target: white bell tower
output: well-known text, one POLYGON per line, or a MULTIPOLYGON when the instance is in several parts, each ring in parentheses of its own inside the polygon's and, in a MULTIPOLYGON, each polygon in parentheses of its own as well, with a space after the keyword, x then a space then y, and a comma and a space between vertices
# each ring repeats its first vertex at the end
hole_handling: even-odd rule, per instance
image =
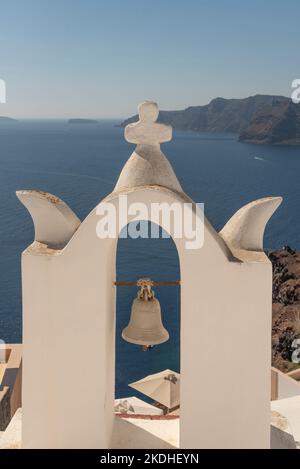
MULTIPOLYGON (((100 239, 96 236, 99 208, 106 202, 111 203, 119 216, 119 196, 126 195, 129 203, 143 202, 150 209, 152 203, 181 204, 193 202, 183 191, 170 164, 160 149, 160 143, 171 139, 172 132, 169 126, 157 123, 158 109, 156 103, 146 102, 139 106, 139 121, 126 127, 125 139, 138 145, 124 167, 114 190, 82 222, 62 200, 50 194, 29 190, 18 191, 17 195, 32 217, 35 229, 35 240, 22 254, 23 313, 23 448, 109 448, 113 446, 116 432, 122 432, 114 412, 115 328, 116 307, 115 294, 116 252, 117 238, 100 239)), ((185 239, 175 238, 173 225, 170 230, 179 255, 181 278, 181 359, 180 448, 266 448, 270 446, 271 293, 272 287, 272 266, 263 251, 263 236, 265 225, 282 200, 279 196, 255 201, 239 210, 218 234, 205 218, 204 225, 204 245, 198 249, 187 249, 185 239)), ((136 447, 142 444, 137 437, 136 447)))

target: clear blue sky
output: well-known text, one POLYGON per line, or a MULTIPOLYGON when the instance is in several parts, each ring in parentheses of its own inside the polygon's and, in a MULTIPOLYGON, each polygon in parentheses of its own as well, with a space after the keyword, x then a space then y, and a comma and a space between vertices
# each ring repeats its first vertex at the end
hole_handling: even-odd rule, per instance
POLYGON ((300 78, 300 0, 78 0, 0 0, 0 78, 7 81, 7 104, 0 104, 0 115, 22 117, 121 117, 135 113, 137 103, 145 99, 157 100, 161 109, 178 109, 197 104, 204 104, 214 97, 244 97, 257 93, 290 95, 292 79, 300 78))

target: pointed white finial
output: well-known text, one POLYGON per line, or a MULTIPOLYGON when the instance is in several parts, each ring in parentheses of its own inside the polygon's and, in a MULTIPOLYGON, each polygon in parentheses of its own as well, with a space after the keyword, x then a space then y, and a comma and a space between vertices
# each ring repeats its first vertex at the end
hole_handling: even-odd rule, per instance
POLYGON ((129 143, 133 143, 139 145, 158 145, 164 142, 170 141, 172 137, 172 127, 168 125, 157 123, 156 121, 158 117, 159 113, 158 105, 154 102, 150 101, 145 101, 138 106, 139 120, 138 122, 127 125, 125 129, 125 138, 129 143))

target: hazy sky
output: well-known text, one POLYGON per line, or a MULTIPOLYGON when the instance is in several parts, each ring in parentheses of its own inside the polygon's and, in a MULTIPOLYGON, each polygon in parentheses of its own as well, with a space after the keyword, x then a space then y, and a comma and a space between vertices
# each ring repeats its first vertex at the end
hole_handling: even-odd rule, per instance
POLYGON ((244 97, 257 93, 290 95, 292 79, 300 78, 300 0, 46 0, 0 0, 0 78, 7 82, 7 104, 0 104, 0 115, 20 117, 119 117, 135 114, 137 103, 146 99, 157 100, 161 109, 180 109, 190 105, 205 104, 214 97, 244 97))

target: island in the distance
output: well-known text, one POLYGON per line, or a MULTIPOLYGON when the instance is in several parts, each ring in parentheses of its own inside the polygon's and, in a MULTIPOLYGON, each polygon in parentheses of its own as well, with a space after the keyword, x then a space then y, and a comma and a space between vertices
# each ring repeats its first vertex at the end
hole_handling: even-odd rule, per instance
POLYGON ((5 116, 0 116, 0 124, 12 123, 16 123, 19 121, 16 119, 5 116))
POLYGON ((98 124, 98 121, 94 119, 76 118, 71 118, 73 119, 69 119, 68 122, 70 124, 98 124))
MULTIPOLYGON (((209 133, 235 133, 239 135, 239 141, 251 143, 272 144, 300 144, 300 104, 294 104, 291 99, 283 96, 267 95, 256 95, 241 99, 234 99, 216 98, 206 105, 189 107, 183 110, 171 111, 160 111, 158 119, 158 122, 169 124, 175 129, 209 133)), ((138 116, 136 115, 119 124, 123 127, 138 120, 138 116)))

